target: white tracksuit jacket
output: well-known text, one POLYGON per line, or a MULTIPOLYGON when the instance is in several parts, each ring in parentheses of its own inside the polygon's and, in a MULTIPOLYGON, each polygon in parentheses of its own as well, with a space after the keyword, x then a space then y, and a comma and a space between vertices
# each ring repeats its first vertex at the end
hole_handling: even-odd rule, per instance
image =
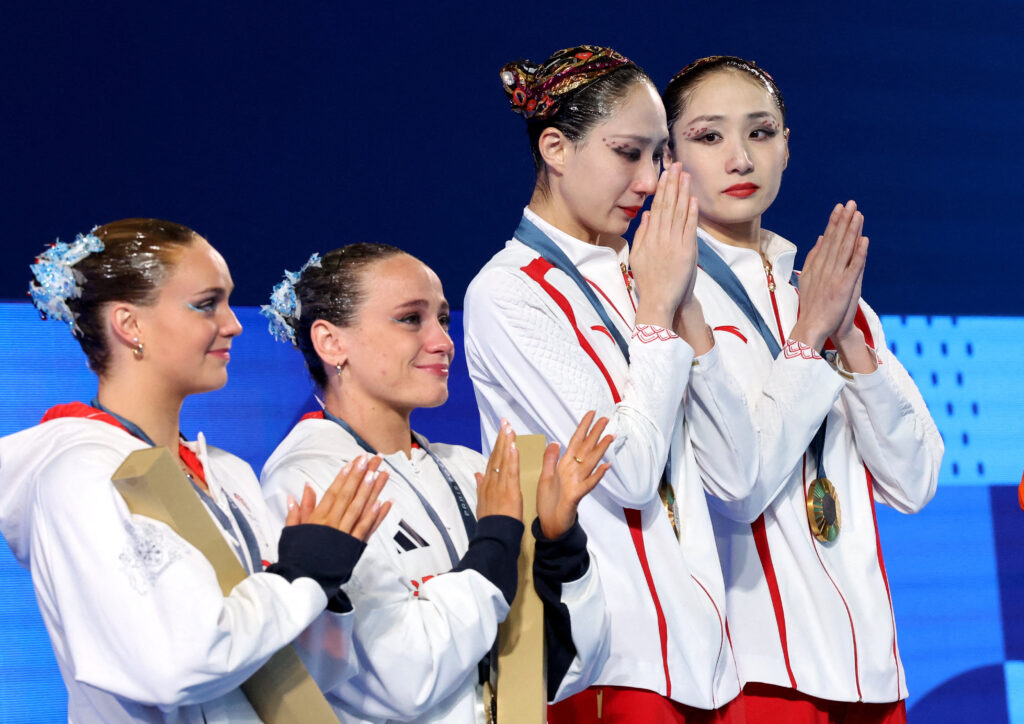
MULTIPOLYGON (((72 723, 157 722, 260 722, 238 687, 276 651, 301 635, 298 648, 320 684, 329 687, 349 673, 351 615, 325 612, 327 600, 319 584, 309 577, 292 581, 265 571, 248 576, 225 598, 210 562, 163 523, 130 513, 110 478, 129 453, 149 446, 120 428, 98 420, 66 416, 0 439, 0 528, 19 563, 30 569, 39 606, 68 692, 68 717, 72 723)), ((226 502, 232 498, 251 526, 265 561, 276 561, 279 529, 272 521, 251 468, 242 460, 206 444, 201 434, 190 446, 202 463, 211 494, 232 524, 232 531, 222 531, 229 543, 243 540, 226 502)))
MULTIPOLYGON (((720 707, 736 696, 740 687, 725 627, 724 585, 704 494, 690 444, 682 430, 682 401, 688 378, 726 406, 732 396, 743 405, 735 386, 722 381, 717 348, 695 361, 691 347, 664 329, 643 325, 634 330, 635 302, 624 273, 629 251, 619 253, 572 238, 525 209, 524 215, 552 238, 598 292, 611 318, 628 342, 632 362, 628 363, 583 294, 566 275, 554 268, 545 272, 536 252, 514 239, 492 258, 471 283, 464 304, 467 360, 481 414, 483 441, 493 439, 503 416, 517 429, 566 442, 584 413, 591 409, 611 419, 607 432, 618 435, 605 458, 613 465, 597 488, 580 503, 579 516, 599 565, 611 620, 610 658, 591 683, 648 689, 692 706, 708 709, 720 707), (682 540, 677 540, 657 490, 667 458, 671 458, 671 480, 677 503, 682 540)), ((718 457, 732 454, 725 442, 715 450, 707 465, 714 469, 718 457)), ((728 430, 721 430, 722 441, 732 439, 728 430)))
MULTIPOLYGON (((344 590, 356 608, 353 635, 358 673, 327 695, 342 722, 412 721, 475 724, 483 722, 483 705, 477 665, 494 644, 498 626, 510 609, 499 587, 477 570, 454 571, 442 537, 409 484, 415 484, 443 522, 459 556, 465 555, 470 544, 453 494, 438 468, 424 450, 413 447, 411 460, 402 451, 386 456, 381 469, 391 473, 379 499, 392 501, 392 510, 371 538, 344 590)), ((283 517, 288 493, 298 497, 307 481, 320 496, 344 465, 365 452, 351 434, 329 419, 307 418, 297 423, 268 460, 261 475, 268 504, 283 517)), ((603 609, 596 567, 591 565, 580 579, 561 585, 562 601, 571 611, 595 621, 595 628, 572 633, 581 662, 603 661, 603 609)), ((477 503, 475 473, 485 471, 486 459, 477 452, 461 446, 430 444, 430 448, 451 472, 474 515, 477 503)), ((561 685, 566 688, 590 674, 578 663, 572 667, 561 685)))
MULTIPOLYGON (((877 315, 861 300, 858 323, 880 363, 873 374, 842 374, 808 348, 785 340, 797 319, 799 293, 790 283, 796 250, 793 244, 770 232, 762 232, 775 289, 770 291, 768 275, 757 252, 723 244, 701 231, 701 236, 733 270, 783 349, 774 361, 756 329, 713 279, 701 271, 695 289, 709 324, 713 327, 721 359, 742 387, 752 428, 738 425, 733 473, 704 470, 727 588, 730 634, 743 682, 760 682, 795 688, 811 696, 840 701, 891 702, 907 697, 904 671, 899 658, 894 619, 875 518, 875 499, 906 513, 917 512, 934 494, 944 445, 915 385, 888 348, 877 315), (842 531, 833 543, 820 543, 810 533, 805 492, 817 476, 817 462, 806 450, 826 414, 825 472, 838 491, 842 531)), ((692 415, 689 433, 696 447, 707 433, 700 417, 692 415)), ((688 406, 714 404, 702 389, 694 388, 688 406)))

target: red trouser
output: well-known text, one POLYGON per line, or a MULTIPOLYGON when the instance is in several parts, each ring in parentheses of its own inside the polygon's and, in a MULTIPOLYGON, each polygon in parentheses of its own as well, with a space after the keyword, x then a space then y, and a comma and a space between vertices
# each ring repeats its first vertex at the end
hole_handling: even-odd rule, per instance
POLYGON ((795 690, 766 684, 751 683, 746 685, 737 701, 742 701, 745 709, 746 721, 752 724, 883 724, 907 724, 905 701, 888 703, 837 702, 815 698, 795 690))
POLYGON ((744 724, 743 703, 738 699, 716 710, 705 710, 682 704, 650 691, 621 687, 597 686, 588 689, 559 703, 548 707, 548 724, 589 724, 593 722, 609 724, 744 724))

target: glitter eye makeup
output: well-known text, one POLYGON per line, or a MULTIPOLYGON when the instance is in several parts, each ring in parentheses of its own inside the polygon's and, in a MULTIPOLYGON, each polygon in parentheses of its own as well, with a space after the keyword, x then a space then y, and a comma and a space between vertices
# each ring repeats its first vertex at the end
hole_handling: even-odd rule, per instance
POLYGON ((601 139, 609 149, 620 152, 633 150, 633 147, 629 144, 625 142, 606 138, 601 139))

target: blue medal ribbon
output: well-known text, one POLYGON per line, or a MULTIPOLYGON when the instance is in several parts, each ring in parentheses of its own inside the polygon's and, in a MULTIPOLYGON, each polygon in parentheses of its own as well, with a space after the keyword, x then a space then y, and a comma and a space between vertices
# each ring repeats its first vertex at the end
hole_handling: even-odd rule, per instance
POLYGON ((550 237, 524 216, 514 234, 514 238, 535 251, 543 258, 565 274, 573 281, 588 300, 607 328, 628 363, 630 359, 628 345, 590 285, 565 253, 550 237))
MULTIPOLYGON (((720 287, 730 298, 759 332, 773 358, 777 358, 781 350, 781 345, 775 338, 768 324, 757 310, 741 282, 729 266, 705 240, 697 237, 699 265, 720 287)), ((810 449, 817 462, 818 478, 826 478, 823 457, 827 418, 827 414, 810 445, 810 449)), ((798 288, 798 276, 794 270, 790 278, 790 283, 798 288)))
MULTIPOLYGON (((229 519, 209 495, 198 486, 190 474, 185 475, 207 508, 215 518, 222 529, 230 535, 237 556, 249 573, 259 572, 263 570, 262 561, 257 540, 250 524, 234 502, 225 496, 230 510, 240 531, 248 551, 248 563, 238 542, 229 519)), ((130 434, 155 448, 157 444, 136 424, 107 408, 95 398, 90 402, 91 406, 109 415, 119 422, 130 434)))
MULTIPOLYGON (((569 277, 585 296, 612 336, 628 364, 630 360, 628 344, 621 334, 595 292, 566 254, 549 236, 523 215, 513 237, 535 251, 543 258, 569 277)), ((671 478, 671 455, 668 455, 658 492, 664 491, 663 500, 667 509, 675 510, 675 505, 668 499, 669 485, 671 478)), ((674 511, 670 517, 674 530, 679 538, 679 530, 674 511)))
MULTIPOLYGON (((476 528, 476 520, 461 489, 448 469, 426 443, 423 439, 413 433, 414 440, 427 454, 438 468, 452 492, 455 499, 469 540, 474 536, 476 528)), ((431 521, 441 536, 451 561, 453 568, 458 564, 461 558, 445 526, 438 513, 416 486, 392 465, 388 466, 404 481, 417 497, 431 521)), ((325 418, 337 424, 350 434, 359 446, 370 455, 378 455, 377 451, 367 442, 344 420, 332 414, 325 409, 323 413, 325 418)))

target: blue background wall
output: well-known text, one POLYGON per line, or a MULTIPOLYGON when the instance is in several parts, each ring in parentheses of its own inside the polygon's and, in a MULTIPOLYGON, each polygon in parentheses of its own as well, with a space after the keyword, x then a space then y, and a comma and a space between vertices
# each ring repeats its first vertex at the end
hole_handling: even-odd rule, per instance
MULTIPOLYGON (((236 304, 260 304, 285 268, 297 268, 311 252, 358 240, 387 241, 411 250, 440 272, 456 308, 471 276, 509 235, 531 190, 532 173, 521 120, 509 112, 496 75, 502 63, 523 56, 539 60, 555 49, 582 42, 612 45, 644 66, 659 85, 696 56, 725 52, 753 58, 775 76, 788 100, 792 160, 766 224, 808 249, 835 201, 858 199, 872 243, 864 294, 884 317, 889 340, 919 382, 948 447, 938 495, 920 515, 909 517, 878 509, 909 685, 912 722, 1024 722, 1024 576, 1021 516, 1011 484, 1020 480, 1024 303, 1016 282, 1024 257, 1020 228, 1019 127, 1024 105, 1018 49, 1024 25, 1024 6, 1015 0, 834 4, 550 2, 509 4, 245 3, 37 2, 0 8, 0 60, 4 69, 0 154, 6 264, 0 265, 0 299, 24 299, 29 260, 47 243, 113 219, 136 215, 169 218, 195 227, 225 254, 237 282, 236 304)), ((248 331, 238 342, 227 389, 189 401, 184 428, 191 435, 202 425, 213 441, 258 465, 300 412, 313 406, 297 354, 265 336, 253 309, 241 310, 248 331)), ((39 324, 29 306, 0 304, 0 435, 30 425, 49 404, 91 397, 94 388, 72 339, 57 325, 39 324)), ((57 721, 64 717, 64 696, 26 575, 0 545, 0 722, 57 721)), ((429 435, 476 445, 476 413, 462 368, 456 368, 449 405, 423 415, 418 426, 429 435)))
MULTIPOLYGON (((1019 421, 1024 415, 1024 392, 1017 367, 1006 361, 1024 358, 1024 318, 884 316, 888 342, 917 381, 947 445, 937 496, 919 515, 905 516, 879 505, 878 517, 910 695, 911 723, 1009 722, 1024 724, 1024 557, 1024 529, 1013 483, 1019 480, 1024 461, 1019 442, 1019 421)), ((317 409, 299 352, 272 340, 255 308, 237 310, 246 332, 234 342, 229 384, 223 390, 187 400, 182 429, 191 438, 201 427, 212 443, 241 455, 258 471, 274 447, 303 412, 317 409)), ((38 323, 36 312, 26 303, 0 305, 0 398, 7 401, 0 416, 0 436, 33 424, 50 405, 75 399, 89 400, 96 386, 73 339, 62 325, 38 323)), ((0 722, 59 721, 65 716, 66 698, 36 606, 29 578, 0 541, 0 700, 0 722)), ((461 358, 453 366, 450 401, 442 408, 420 411, 414 425, 430 438, 479 447, 478 419, 472 389, 461 358)), ((461 349, 461 314, 457 312, 453 327, 457 349, 461 349)))

